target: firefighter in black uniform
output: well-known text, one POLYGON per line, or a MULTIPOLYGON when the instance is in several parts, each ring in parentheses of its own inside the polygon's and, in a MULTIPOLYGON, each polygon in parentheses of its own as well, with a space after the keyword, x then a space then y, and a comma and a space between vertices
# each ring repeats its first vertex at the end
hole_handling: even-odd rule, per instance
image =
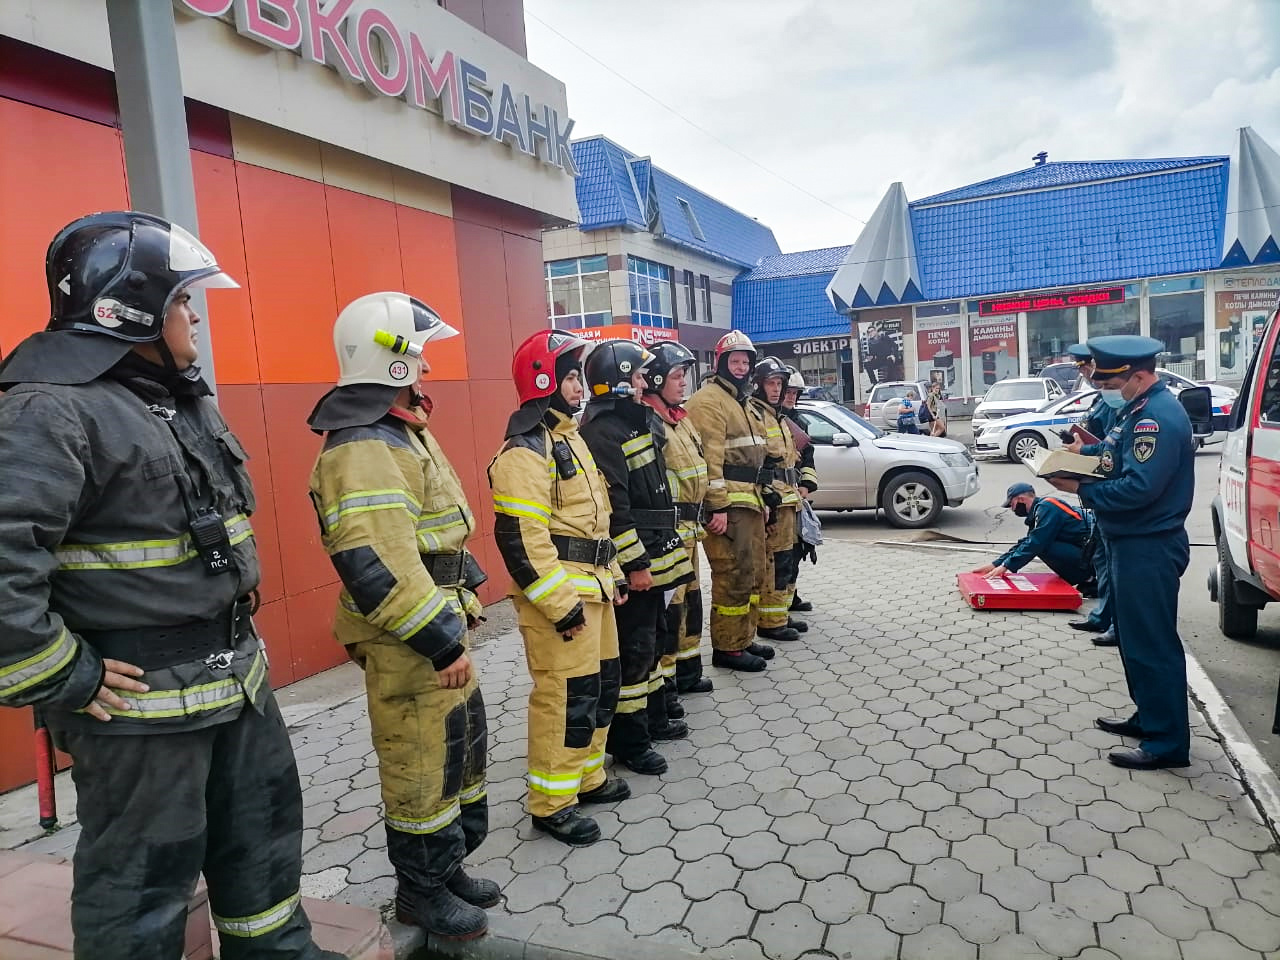
POLYGON ((583 362, 588 399, 581 432, 608 485, 611 509, 610 532, 629 590, 627 603, 615 609, 621 655, 621 686, 617 709, 608 735, 607 750, 623 765, 640 774, 661 774, 667 770, 666 760, 651 747, 653 742, 687 737, 687 724, 667 718, 664 688, 659 666, 666 623, 666 593, 693 580, 693 570, 677 526, 677 515, 662 452, 666 433, 654 410, 640 402, 646 383, 643 370, 653 355, 628 339, 599 343, 583 362))
POLYGON ((223 421, 195 364, 197 315, 190 304, 191 289, 233 285, 204 246, 183 229, 145 213, 113 212, 82 217, 55 235, 45 259, 52 314, 47 330, 23 340, 0 369, 0 555, 0 704, 41 706, 58 745, 72 755, 81 833, 75 854, 71 916, 77 960, 171 960, 182 955, 189 900, 203 871, 224 960, 312 960, 341 956, 315 947, 300 901, 302 801, 289 737, 268 684, 266 657, 251 620, 261 570, 249 518, 256 506, 242 446, 223 421))

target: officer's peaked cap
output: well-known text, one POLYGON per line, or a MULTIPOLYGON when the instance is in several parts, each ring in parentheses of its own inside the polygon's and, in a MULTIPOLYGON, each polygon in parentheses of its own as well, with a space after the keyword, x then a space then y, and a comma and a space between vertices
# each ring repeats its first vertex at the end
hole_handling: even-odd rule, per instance
POLYGON ((1086 363, 1092 359, 1092 354, 1088 346, 1084 343, 1077 343, 1071 345, 1066 348, 1066 353, 1070 356, 1072 360, 1078 364, 1086 363))
POLYGON ((1151 359, 1165 350, 1164 343, 1151 337, 1129 335, 1113 335, 1092 338, 1086 342, 1095 364, 1094 379, 1102 379, 1130 372, 1134 365, 1151 359))

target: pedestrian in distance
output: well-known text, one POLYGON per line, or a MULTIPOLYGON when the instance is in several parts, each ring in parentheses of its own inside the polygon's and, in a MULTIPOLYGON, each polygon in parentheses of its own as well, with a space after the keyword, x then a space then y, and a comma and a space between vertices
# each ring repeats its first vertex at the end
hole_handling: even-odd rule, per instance
POLYGON ((364 672, 372 740, 378 756, 388 854, 397 878, 396 917, 439 938, 468 941, 487 932, 485 911, 500 901, 498 884, 466 875, 462 859, 481 845, 489 828, 485 784, 487 723, 484 704, 469 654, 470 630, 484 618, 476 591, 487 577, 465 546, 477 526, 457 475, 429 428, 426 345, 458 335, 430 306, 401 292, 382 292, 359 297, 339 314, 332 332, 339 370, 338 385, 320 400, 307 422, 326 438, 311 475, 310 492, 325 547, 343 585, 335 616, 334 635, 364 672))
MULTIPOLYGON (((1108 757, 1114 765, 1135 769, 1182 767, 1189 764, 1190 734, 1186 696, 1186 660, 1177 630, 1178 583, 1189 562, 1189 542, 1184 523, 1192 505, 1194 481, 1194 441, 1189 417, 1155 372, 1155 356, 1165 348, 1161 341, 1139 336, 1106 336, 1087 341, 1095 365, 1091 378, 1107 404, 1117 411, 1116 421, 1098 446, 1100 480, 1086 483, 1064 478, 1049 481, 1059 489, 1078 493, 1082 504, 1093 509, 1108 550, 1114 601, 1115 631, 1135 712, 1127 719, 1097 718, 1102 730, 1139 739, 1137 748, 1114 750, 1108 757)), ((1068 447, 1079 453, 1085 446, 1078 441, 1068 447)))
POLYGON ((558 331, 541 330, 517 347, 511 366, 520 406, 509 418, 503 445, 487 469, 494 502, 496 543, 513 582, 511 594, 533 684, 528 704, 528 806, 534 828, 572 846, 589 845, 602 836, 598 823, 579 812, 578 805, 618 802, 631 795, 627 782, 604 774, 605 744, 619 696, 620 670, 617 628, 611 605, 625 603, 627 586, 610 533, 610 507, 607 486, 574 420, 583 400, 582 359, 588 342, 558 331))
POLYGON ((120 211, 87 215, 62 228, 49 244, 45 265, 51 312, 47 329, 20 342, 0 371, 0 569, 0 705, 40 707, 58 747, 72 755, 80 833, 75 852, 71 915, 75 960, 171 960, 182 955, 190 899, 203 872, 223 960, 317 960, 341 956, 316 947, 300 898, 302 796, 289 736, 269 684, 265 646, 253 624, 261 568, 250 520, 256 505, 244 448, 222 418, 197 365, 200 317, 190 299, 197 288, 237 286, 200 241, 179 226, 147 213, 120 211))
POLYGON ((916 410, 917 398, 915 390, 909 390, 899 404, 897 412, 897 432, 901 434, 920 434, 916 410))
POLYGON ((628 585, 627 603, 615 610, 620 647, 621 688, 617 707, 605 746, 617 762, 636 773, 655 775, 666 772, 667 762, 653 747, 654 742, 682 739, 689 734, 685 722, 668 718, 660 662, 668 633, 667 602, 676 589, 693 581, 693 569, 681 538, 664 455, 667 435, 657 414, 640 400, 647 385, 645 369, 654 356, 631 340, 610 340, 597 344, 585 358, 584 376, 588 398, 580 432, 606 481, 610 504, 610 534, 628 585))

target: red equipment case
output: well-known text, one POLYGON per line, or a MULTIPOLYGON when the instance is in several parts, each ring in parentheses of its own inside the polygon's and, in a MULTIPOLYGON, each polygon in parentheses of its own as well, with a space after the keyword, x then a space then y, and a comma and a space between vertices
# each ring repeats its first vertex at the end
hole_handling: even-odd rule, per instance
POLYGON ((986 610, 1075 610, 1081 605, 1082 596, 1076 589, 1054 573, 1015 573, 992 579, 982 574, 967 572, 956 575, 961 595, 972 608, 986 610))

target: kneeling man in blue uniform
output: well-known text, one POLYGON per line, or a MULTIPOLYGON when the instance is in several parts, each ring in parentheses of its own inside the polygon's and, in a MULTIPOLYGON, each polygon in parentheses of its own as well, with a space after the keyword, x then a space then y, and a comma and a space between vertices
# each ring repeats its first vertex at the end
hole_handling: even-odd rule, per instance
POLYGON ((1039 559, 1061 578, 1074 586, 1092 587, 1092 572, 1084 554, 1090 531, 1090 522, 1079 509, 1056 497, 1037 497, 1033 486, 1026 482, 1017 482, 1008 487, 1005 506, 1024 519, 1029 532, 1009 550, 991 563, 977 569, 976 573, 996 576, 1016 572, 1034 559, 1039 559))
POLYGON ((1068 448, 1100 457, 1103 480, 1081 483, 1066 478, 1049 481, 1059 489, 1078 493, 1082 504, 1093 509, 1109 555, 1116 631, 1129 690, 1137 709, 1129 719, 1097 719, 1099 729, 1141 740, 1137 748, 1112 751, 1108 759, 1118 766, 1137 769, 1183 767, 1189 764, 1190 737, 1186 695, 1186 662, 1177 627, 1178 583, 1190 560, 1185 521, 1192 505, 1194 482, 1194 445, 1189 417, 1155 373, 1155 356, 1165 348, 1157 339, 1134 336, 1103 336, 1087 341, 1095 363, 1091 378, 1107 403, 1117 410, 1116 421, 1100 444, 1082 448, 1077 442, 1068 448))

